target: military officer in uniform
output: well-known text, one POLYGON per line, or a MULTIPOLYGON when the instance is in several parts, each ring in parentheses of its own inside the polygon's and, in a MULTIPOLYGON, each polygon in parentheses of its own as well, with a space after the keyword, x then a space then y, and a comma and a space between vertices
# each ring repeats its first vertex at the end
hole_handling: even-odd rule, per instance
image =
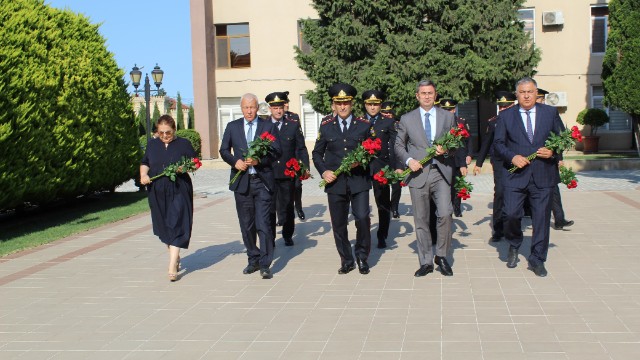
POLYGON ((356 162, 351 165, 350 175, 344 173, 337 176, 333 173, 340 165, 344 157, 370 136, 370 122, 363 118, 356 117, 352 114, 353 100, 357 93, 356 89, 348 84, 338 83, 330 87, 328 91, 338 115, 322 122, 318 131, 318 136, 312 153, 312 157, 315 167, 327 183, 325 189, 328 199, 328 205, 336 247, 341 259, 341 266, 338 271, 339 274, 346 274, 355 269, 356 262, 361 274, 368 274, 370 270, 367 261, 371 246, 369 198, 369 191, 371 187, 371 179, 368 169, 356 162), (353 252, 350 243, 347 229, 350 205, 355 222, 356 230, 356 240, 353 252))
MULTIPOLYGON (((563 208, 561 196, 560 191, 558 185, 556 185, 552 192, 551 197, 551 204, 552 212, 554 219, 553 229, 558 230, 562 230, 566 227, 572 226, 574 224, 574 220, 566 220, 565 215, 563 208)), ((545 97, 549 92, 538 87, 537 92, 536 102, 538 103, 545 104, 545 97)), ((563 160, 559 160, 558 163, 559 167, 564 165, 563 160)))
MULTIPOLYGON (((465 139, 463 148, 456 149, 455 164, 451 189, 452 201, 455 217, 462 217, 461 199, 457 197, 457 193, 454 186, 456 177, 461 176, 467 176, 467 168, 471 161, 470 151, 471 143, 471 135, 465 139)), ((461 125, 464 126, 469 133, 471 132, 466 120, 456 115, 456 109, 458 101, 448 98, 442 98, 440 101, 440 107, 454 114, 454 118, 457 126, 461 125)))
MULTIPOLYGON (((295 183, 294 206, 297 214, 300 220, 305 220, 305 214, 303 210, 301 201, 302 197, 302 180, 296 179, 295 183)), ((282 92, 286 95, 286 100, 284 104, 284 118, 287 120, 292 120, 296 121, 300 124, 300 118, 298 114, 294 112, 289 111, 289 102, 288 94, 289 96, 289 91, 282 92)))
MULTIPOLYGON (((371 138, 379 138, 382 144, 382 148, 377 157, 372 160, 369 166, 371 176, 383 169, 386 165, 394 169, 398 168, 394 150, 395 140, 397 133, 394 119, 389 119, 381 115, 381 104, 385 96, 383 92, 378 90, 368 90, 362 93, 365 110, 365 118, 370 121, 371 127, 370 132, 371 138)), ((376 181, 372 181, 374 196, 378 212, 379 223, 377 233, 377 248, 386 248, 386 244, 391 216, 391 212, 390 185, 382 185, 376 181)))
MULTIPOLYGON (((492 224, 493 229, 491 241, 499 241, 504 235, 504 225, 505 215, 503 211, 504 205, 504 189, 503 185, 504 179, 502 178, 500 168, 504 166, 502 160, 495 154, 493 145, 494 139, 494 132, 498 115, 496 115, 488 120, 487 131, 477 156, 475 166, 473 171, 474 175, 478 175, 487 156, 489 154, 493 170, 494 188, 492 224)), ((517 97, 512 93, 508 91, 496 91, 498 113, 513 106, 517 97)))
MULTIPOLYGON (((399 218, 400 216, 398 209, 401 195, 401 191, 402 187, 399 181, 391 185, 391 210, 393 218, 399 218)), ((381 108, 380 112, 383 117, 394 120, 394 128, 397 134, 397 128, 399 120, 396 116, 395 112, 393 109, 394 103, 390 101, 382 101, 381 108)), ((396 161, 397 170, 403 170, 404 167, 397 163, 397 158, 396 161)))
POLYGON ((278 137, 281 147, 281 154, 274 162, 272 166, 276 183, 274 198, 272 209, 272 226, 275 236, 276 214, 282 228, 282 234, 286 246, 290 246, 294 245, 292 237, 294 232, 295 224, 294 208, 295 180, 285 174, 286 164, 292 157, 302 161, 308 168, 309 164, 309 158, 299 121, 284 118, 284 105, 287 98, 286 94, 282 92, 273 92, 266 96, 265 101, 269 104, 271 115, 271 121, 278 129, 278 137))

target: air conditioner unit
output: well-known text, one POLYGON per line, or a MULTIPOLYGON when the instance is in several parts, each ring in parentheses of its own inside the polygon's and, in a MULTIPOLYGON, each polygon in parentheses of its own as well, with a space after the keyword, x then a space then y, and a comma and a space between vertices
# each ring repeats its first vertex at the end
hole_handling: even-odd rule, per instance
POLYGON ((548 105, 556 107, 566 107, 568 104, 567 97, 567 93, 565 92, 551 92, 545 95, 545 103, 548 105))
POLYGON ((543 26, 552 25, 560 25, 564 24, 564 20, 563 13, 560 11, 553 11, 549 12, 543 12, 542 17, 543 17, 542 22, 543 26))

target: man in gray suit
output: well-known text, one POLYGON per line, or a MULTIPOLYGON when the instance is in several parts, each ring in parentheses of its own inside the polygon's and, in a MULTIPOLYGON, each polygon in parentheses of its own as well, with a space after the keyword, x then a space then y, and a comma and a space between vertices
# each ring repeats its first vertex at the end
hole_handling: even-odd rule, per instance
POLYGON ((428 80, 423 80, 418 83, 416 91, 416 98, 419 103, 419 107, 401 117, 398 127, 395 149, 397 159, 410 168, 412 172, 405 181, 409 188, 412 204, 420 267, 415 273, 416 277, 424 276, 434 271, 434 260, 431 235, 429 230, 430 198, 436 204, 437 227, 437 238, 435 255, 435 262, 439 267, 442 274, 446 276, 454 275, 446 257, 450 247, 452 234, 452 214, 453 210, 450 191, 454 161, 453 154, 445 152, 441 146, 437 146, 436 156, 423 166, 418 161, 426 156, 426 149, 432 146, 434 140, 438 139, 455 126, 454 116, 449 112, 433 106, 437 95, 435 84, 428 80))

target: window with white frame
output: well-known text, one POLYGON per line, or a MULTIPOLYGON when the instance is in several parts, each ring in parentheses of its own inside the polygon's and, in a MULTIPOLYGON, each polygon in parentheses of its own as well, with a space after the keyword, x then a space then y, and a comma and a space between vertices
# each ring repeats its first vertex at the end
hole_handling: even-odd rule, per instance
POLYGON ((591 53, 597 54, 600 53, 604 53, 606 49, 606 43, 608 35, 608 20, 609 10, 607 5, 595 5, 591 7, 591 53))
POLYGON ((535 43, 535 10, 532 8, 524 8, 518 10, 519 19, 523 24, 523 30, 529 34, 532 42, 535 43))
POLYGON ((304 95, 300 97, 302 106, 301 123, 305 137, 305 140, 310 141, 316 140, 321 120, 324 116, 314 110, 311 104, 304 95))
POLYGON ((230 121, 243 117, 240 105, 241 97, 230 97, 228 98, 218 98, 218 115, 219 133, 221 137, 224 133, 225 128, 230 121))
POLYGON ((631 120, 629 115, 625 112, 608 107, 605 107, 604 102, 604 93, 603 86, 599 85, 592 85, 591 90, 591 108, 599 108, 606 111, 610 118, 609 123, 602 126, 602 129, 612 131, 629 131, 631 128, 631 120))

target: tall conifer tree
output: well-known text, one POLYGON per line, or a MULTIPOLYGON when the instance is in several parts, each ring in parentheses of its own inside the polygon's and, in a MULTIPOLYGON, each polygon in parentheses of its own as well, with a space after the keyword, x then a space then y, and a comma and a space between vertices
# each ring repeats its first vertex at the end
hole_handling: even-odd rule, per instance
POLYGON ((178 91, 177 95, 176 106, 176 117, 177 129, 180 130, 185 128, 184 119, 184 114, 182 110, 182 101, 180 93, 178 91))
POLYGON ((306 94, 315 109, 324 113, 330 113, 329 101, 326 90, 337 81, 353 84, 360 92, 372 88, 386 90, 390 100, 395 101, 399 114, 415 107, 415 85, 419 80, 429 78, 437 84, 439 93, 462 100, 484 95, 490 97, 496 89, 505 87, 512 88, 515 80, 526 75, 532 75, 540 57, 518 18, 517 10, 523 4, 524 0, 496 0, 492 1, 462 0, 379 0, 375 1, 355 0, 312 0, 320 18, 303 20, 303 37, 311 47, 310 53, 303 53, 296 47, 296 59, 300 67, 317 86, 306 94))

